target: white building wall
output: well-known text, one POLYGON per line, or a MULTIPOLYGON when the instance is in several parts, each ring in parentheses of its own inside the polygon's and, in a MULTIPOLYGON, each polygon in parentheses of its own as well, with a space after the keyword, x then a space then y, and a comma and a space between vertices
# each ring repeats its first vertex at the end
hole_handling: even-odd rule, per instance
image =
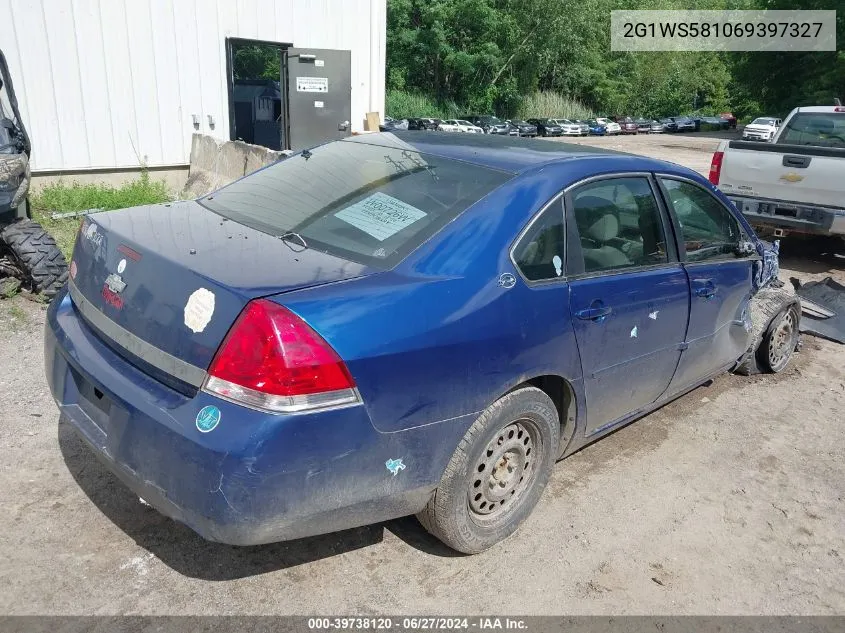
POLYGON ((184 165, 189 159, 191 135, 197 131, 228 140, 229 130, 225 37, 235 37, 290 43, 297 47, 351 50, 352 130, 361 131, 366 111, 384 112, 386 0, 0 0, 0 46, 8 59, 21 111, 33 142, 32 171, 65 171, 184 165), (199 116, 199 130, 193 126, 193 115, 199 116))

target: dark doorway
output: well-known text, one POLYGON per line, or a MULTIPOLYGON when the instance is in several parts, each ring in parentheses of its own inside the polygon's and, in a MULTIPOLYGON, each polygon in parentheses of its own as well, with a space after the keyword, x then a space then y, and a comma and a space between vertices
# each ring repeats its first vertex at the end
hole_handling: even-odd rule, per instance
POLYGON ((284 149, 287 145, 286 136, 287 132, 286 99, 283 87, 283 56, 291 44, 234 38, 227 38, 227 72, 229 100, 230 139, 264 146, 274 150, 284 149))

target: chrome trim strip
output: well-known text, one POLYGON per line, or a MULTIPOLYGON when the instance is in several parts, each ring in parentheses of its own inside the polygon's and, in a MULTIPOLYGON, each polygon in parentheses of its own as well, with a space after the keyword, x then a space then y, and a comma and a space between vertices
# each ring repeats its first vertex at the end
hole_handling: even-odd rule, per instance
POLYGON ((84 296, 71 279, 69 284, 69 292, 74 305, 84 318, 113 342, 157 369, 199 389, 204 383, 206 376, 205 370, 182 360, 152 345, 120 326, 105 315, 84 296))
POLYGON ((604 180, 624 178, 639 177, 649 178, 651 176, 651 172, 635 171, 620 171, 616 172, 609 172, 586 177, 567 186, 563 191, 563 193, 567 193, 577 187, 591 182, 604 180))
MULTIPOLYGON (((362 405, 363 403, 359 390, 355 387, 314 395, 324 395, 348 393, 349 399, 341 402, 315 403, 300 402, 281 405, 277 408, 262 406, 245 398, 241 399, 227 395, 214 389, 215 383, 219 383, 223 386, 230 385, 234 388, 246 392, 245 395, 255 394, 259 396, 267 397, 268 395, 209 375, 200 390, 212 396, 255 411, 277 415, 306 414, 337 410, 362 405)), ((283 400, 303 399, 305 396, 269 396, 270 399, 283 400)))

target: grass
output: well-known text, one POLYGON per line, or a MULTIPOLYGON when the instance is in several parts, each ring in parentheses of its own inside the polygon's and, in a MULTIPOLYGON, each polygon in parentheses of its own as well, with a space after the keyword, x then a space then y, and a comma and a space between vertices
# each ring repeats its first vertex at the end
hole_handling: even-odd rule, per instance
POLYGON ((12 298, 0 301, 0 331, 9 330, 16 332, 20 331, 29 321, 29 317, 26 311, 19 306, 12 298))
POLYGON ((386 101, 385 105, 386 115, 397 119, 421 117, 431 118, 448 119, 456 118, 464 114, 456 103, 451 101, 439 104, 426 95, 398 90, 389 90, 386 94, 386 101))
MULTIPOLYGON (((452 101, 438 103, 426 95, 398 90, 389 90, 386 94, 386 115, 394 118, 427 117, 445 119, 460 118, 472 109, 464 108, 452 101)), ((559 93, 539 91, 522 97, 514 119, 547 118, 589 119, 594 117, 594 112, 582 103, 559 93)))
POLYGON ((44 187, 37 194, 30 196, 33 218, 40 223, 53 235, 66 258, 70 258, 81 217, 58 219, 50 218, 53 213, 84 211, 90 209, 112 210, 168 201, 174 199, 163 180, 152 180, 147 172, 143 172, 138 178, 128 181, 117 187, 103 184, 82 184, 75 182, 68 184, 61 181, 44 187))
POLYGON ((547 91, 540 91, 523 97, 518 109, 518 115, 520 119, 537 118, 589 119, 594 117, 594 112, 589 108, 579 101, 558 93, 547 91))

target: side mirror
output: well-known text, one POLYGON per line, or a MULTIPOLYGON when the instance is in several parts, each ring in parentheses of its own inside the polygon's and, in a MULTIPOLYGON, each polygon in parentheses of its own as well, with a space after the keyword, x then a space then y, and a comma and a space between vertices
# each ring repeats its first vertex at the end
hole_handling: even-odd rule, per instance
POLYGON ((735 254, 739 257, 744 257, 752 255, 756 253, 756 249, 754 244, 752 242, 744 240, 740 240, 736 245, 735 250, 735 254))

